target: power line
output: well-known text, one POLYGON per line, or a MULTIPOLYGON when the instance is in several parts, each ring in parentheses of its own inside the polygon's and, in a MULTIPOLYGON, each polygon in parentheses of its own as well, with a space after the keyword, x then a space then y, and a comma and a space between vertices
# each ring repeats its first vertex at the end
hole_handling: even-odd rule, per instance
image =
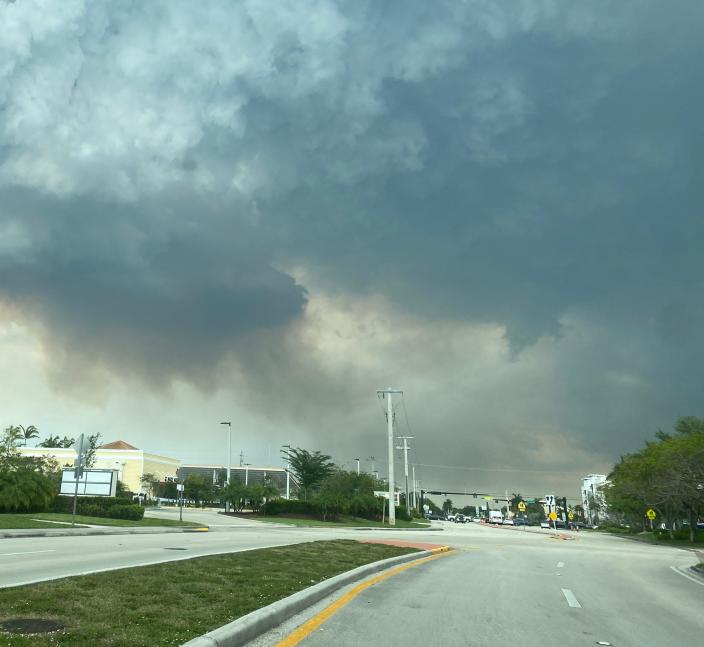
POLYGON ((432 464, 415 463, 416 465, 431 468, 459 470, 476 471, 499 472, 525 473, 548 474, 584 474, 583 470, 579 471, 543 470, 532 470, 508 468, 493 468, 470 466, 459 466, 432 464))

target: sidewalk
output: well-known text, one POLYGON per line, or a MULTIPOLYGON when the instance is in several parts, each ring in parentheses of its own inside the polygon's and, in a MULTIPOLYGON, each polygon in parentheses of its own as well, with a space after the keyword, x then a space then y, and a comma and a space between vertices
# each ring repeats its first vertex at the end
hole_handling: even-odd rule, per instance
POLYGON ((47 537, 83 536, 92 535, 119 535, 142 534, 159 534, 193 532, 208 532, 208 527, 182 527, 158 526, 146 527, 112 526, 90 526, 92 527, 76 528, 38 529, 7 529, 0 531, 0 538, 24 538, 47 537))

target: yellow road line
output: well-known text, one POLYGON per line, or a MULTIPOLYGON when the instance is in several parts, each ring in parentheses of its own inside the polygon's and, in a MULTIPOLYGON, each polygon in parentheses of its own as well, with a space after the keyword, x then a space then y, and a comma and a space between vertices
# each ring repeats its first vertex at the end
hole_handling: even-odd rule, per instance
POLYGON ((293 647, 297 645, 319 627, 344 606, 356 597, 363 591, 375 584, 415 566, 452 554, 448 546, 432 549, 433 555, 410 562, 384 572, 360 583, 348 592, 298 628, 277 644, 276 647, 293 647))

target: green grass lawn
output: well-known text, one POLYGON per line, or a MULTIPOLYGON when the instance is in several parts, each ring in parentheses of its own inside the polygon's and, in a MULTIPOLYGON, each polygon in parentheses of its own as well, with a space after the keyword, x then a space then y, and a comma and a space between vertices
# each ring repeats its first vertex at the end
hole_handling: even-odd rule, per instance
MULTIPOLYGON (((71 523, 72 515, 65 513, 25 513, 13 515, 0 514, 0 528, 12 528, 16 529, 27 528, 61 528, 68 527, 63 524, 55 523, 40 523, 44 521, 66 522, 71 523)), ((145 518, 140 521, 76 515, 76 524, 128 527, 163 527, 167 526, 190 527, 203 527, 203 524, 165 519, 145 518)))
POLYGON ((0 514, 0 529, 38 529, 57 528, 58 524, 47 523, 33 520, 33 515, 15 514, 0 514))
POLYGON ((61 645, 75 647, 157 646, 178 645, 257 609, 330 577, 367 563, 415 551, 414 549, 338 540, 308 543, 207 557, 77 577, 18 587, 0 589, 0 622, 17 617, 27 617, 57 620, 67 626, 63 632, 41 636, 10 636, 0 632, 0 644, 15 647, 61 645))
MULTIPOLYGON (((343 518, 337 521, 325 521, 295 517, 275 516, 261 516, 247 515, 245 518, 272 523, 282 523, 296 526, 309 527, 382 527, 389 528, 388 522, 383 524, 379 521, 372 521, 364 519, 352 518, 343 518)), ((401 528, 415 528, 422 529, 431 526, 428 522, 421 521, 415 522, 409 522, 397 519, 396 522, 396 527, 401 528)))
POLYGON ((704 562, 698 564, 694 567, 704 572, 704 562))
POLYGON ((704 533, 698 531, 696 535, 696 542, 690 542, 687 533, 678 533, 674 539, 664 536, 659 537, 651 532, 643 532, 636 534, 621 535, 632 540, 658 545, 671 546, 683 548, 700 548, 704 547, 704 533))

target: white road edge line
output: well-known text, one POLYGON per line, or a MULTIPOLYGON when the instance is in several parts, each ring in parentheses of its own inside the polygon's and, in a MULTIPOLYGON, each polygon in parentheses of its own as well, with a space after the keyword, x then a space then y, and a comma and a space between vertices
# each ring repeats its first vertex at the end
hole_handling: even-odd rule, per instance
POLYGON ((674 566, 669 567, 676 573, 682 576, 699 585, 704 586, 704 583, 693 576, 686 573, 674 566))
POLYGON ((575 608, 581 608, 581 604, 577 600, 575 596, 571 590, 562 588, 561 590, 567 601, 569 606, 575 608))
POLYGON ((565 565, 565 563, 563 562, 558 562, 557 564, 557 568, 563 568, 565 565))
POLYGON ((48 550, 29 551, 21 552, 17 552, 0 554, 0 557, 7 556, 12 556, 23 555, 43 553, 56 552, 56 550, 54 549, 50 549, 48 550))

